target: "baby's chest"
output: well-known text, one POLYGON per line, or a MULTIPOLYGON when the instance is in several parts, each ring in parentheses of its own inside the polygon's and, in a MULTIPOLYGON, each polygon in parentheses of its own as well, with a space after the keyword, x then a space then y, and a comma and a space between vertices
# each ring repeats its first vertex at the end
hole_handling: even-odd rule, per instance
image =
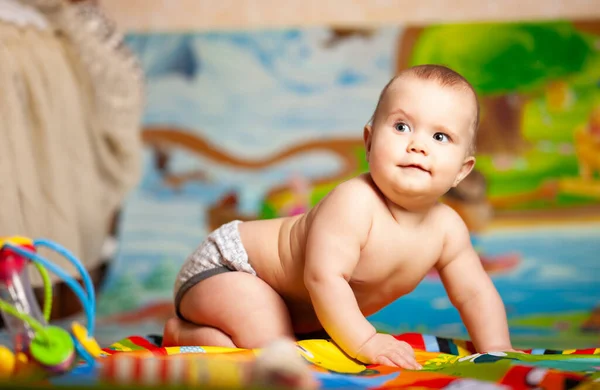
POLYGON ((421 236, 409 235, 403 237, 385 238, 370 240, 361 252, 360 259, 351 279, 359 283, 397 286, 403 293, 407 293, 417 285, 435 264, 441 255, 442 249, 442 242, 432 238, 428 240, 421 236))

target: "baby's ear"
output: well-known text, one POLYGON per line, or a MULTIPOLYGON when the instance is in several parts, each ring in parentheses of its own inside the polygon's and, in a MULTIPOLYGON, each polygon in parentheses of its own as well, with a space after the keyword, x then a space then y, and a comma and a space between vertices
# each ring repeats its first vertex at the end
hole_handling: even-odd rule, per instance
POLYGON ((372 128, 371 124, 368 124, 364 126, 363 137, 365 145, 366 155, 366 160, 369 161, 369 157, 370 153, 372 136, 372 128))
POLYGON ((474 167, 475 163, 476 160, 474 156, 470 156, 466 158, 465 159, 461 168, 453 184, 453 187, 455 187, 466 177, 467 177, 474 167))

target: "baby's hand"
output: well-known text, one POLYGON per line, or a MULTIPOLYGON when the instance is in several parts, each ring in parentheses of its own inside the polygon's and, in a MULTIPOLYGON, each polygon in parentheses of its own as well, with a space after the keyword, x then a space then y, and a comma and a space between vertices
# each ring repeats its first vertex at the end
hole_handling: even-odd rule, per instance
POLYGON ((517 353, 526 354, 524 351, 520 350, 512 349, 513 348, 509 349, 508 349, 505 351, 503 352, 513 352, 517 353))
POLYGON ((392 335, 378 333, 365 343, 357 355, 357 359, 368 364, 377 364, 401 367, 407 369, 420 369, 423 367, 416 362, 414 352, 411 346, 405 342, 397 340, 392 335))

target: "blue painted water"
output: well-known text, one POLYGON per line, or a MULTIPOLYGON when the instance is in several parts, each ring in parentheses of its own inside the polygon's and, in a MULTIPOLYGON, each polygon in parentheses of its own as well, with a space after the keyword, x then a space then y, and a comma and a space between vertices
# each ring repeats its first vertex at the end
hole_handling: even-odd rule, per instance
MULTIPOLYGON (((600 224, 579 225, 517 229, 509 231, 490 232, 481 238, 481 246, 484 252, 490 255, 514 252, 521 254, 522 260, 519 266, 507 273, 492 278, 505 304, 509 317, 519 317, 539 313, 562 313, 572 311, 590 310, 594 305, 600 303, 600 224)), ((372 316, 372 320, 392 329, 407 324, 414 326, 421 324, 438 331, 453 331, 459 329, 460 317, 449 301, 442 284, 438 281, 426 280, 409 295, 402 298, 387 308, 372 316)))

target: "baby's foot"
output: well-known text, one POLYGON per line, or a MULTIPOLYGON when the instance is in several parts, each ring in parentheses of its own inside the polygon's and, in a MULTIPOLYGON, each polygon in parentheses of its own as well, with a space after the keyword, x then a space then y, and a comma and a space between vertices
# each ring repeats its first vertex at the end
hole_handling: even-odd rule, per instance
POLYGON ((170 318, 165 324, 161 346, 163 347, 178 346, 178 335, 180 327, 178 318, 170 318))
POLYGON ((268 387, 284 387, 296 389, 313 389, 318 388, 318 383, 314 378, 308 365, 304 359, 299 355, 296 345, 290 340, 286 339, 282 339, 274 342, 265 348, 257 358, 251 369, 251 382, 256 385, 268 387))

